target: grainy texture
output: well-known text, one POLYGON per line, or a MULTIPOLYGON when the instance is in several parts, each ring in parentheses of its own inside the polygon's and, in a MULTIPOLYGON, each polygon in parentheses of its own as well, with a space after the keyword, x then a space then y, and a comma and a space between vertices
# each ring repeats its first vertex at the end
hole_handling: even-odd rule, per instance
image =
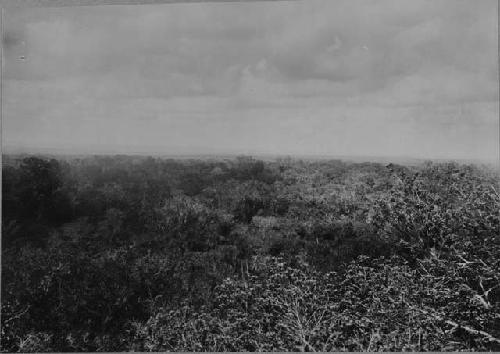
POLYGON ((87 6, 110 5, 130 5, 163 4, 186 3, 201 3, 218 2, 222 3, 227 2, 248 2, 271 1, 297 1, 295 0, 0 0, 0 7, 8 8, 31 7, 52 7, 75 6, 87 6))
POLYGON ((0 352, 185 351, 500 351, 500 211, 498 44, 498 0, 421 0, 179 1, 14 0, 2 3, 2 221, 0 352))
POLYGON ((6 156, 3 171, 3 192, 2 349, 8 351, 171 351, 227 351, 498 350, 500 334, 500 258, 498 173, 490 168, 452 163, 429 163, 411 166, 283 159, 266 162, 246 157, 222 160, 179 160, 127 156, 72 158, 61 160, 6 156))

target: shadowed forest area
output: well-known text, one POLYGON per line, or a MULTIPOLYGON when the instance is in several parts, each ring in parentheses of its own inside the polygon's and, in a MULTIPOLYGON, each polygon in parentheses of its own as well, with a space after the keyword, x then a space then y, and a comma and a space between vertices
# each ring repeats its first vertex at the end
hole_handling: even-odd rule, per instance
POLYGON ((132 156, 51 157, 3 156, 2 181, 2 224, 1 351, 43 352, 48 351, 402 351, 500 350, 500 197, 499 172, 486 166, 428 162, 413 166, 347 162, 339 160, 302 161, 286 157, 267 162, 252 158, 188 160, 132 156))

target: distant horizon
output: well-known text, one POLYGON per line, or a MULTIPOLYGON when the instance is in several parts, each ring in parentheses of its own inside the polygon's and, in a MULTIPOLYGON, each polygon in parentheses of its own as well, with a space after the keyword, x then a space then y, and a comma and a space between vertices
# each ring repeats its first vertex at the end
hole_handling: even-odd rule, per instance
POLYGON ((492 158, 477 158, 451 157, 436 156, 432 157, 425 156, 393 155, 345 154, 318 154, 296 153, 279 153, 260 151, 206 151, 208 149, 195 151, 176 151, 172 148, 144 149, 139 148, 126 150, 118 148, 90 147, 84 148, 38 147, 2 146, 2 155, 37 155, 60 156, 131 156, 177 158, 181 159, 198 158, 235 158, 241 156, 250 156, 256 158, 266 158, 271 159, 282 158, 286 158, 318 160, 337 159, 345 161, 349 160, 367 162, 402 162, 415 163, 428 161, 447 162, 445 161, 472 162, 500 165, 500 160, 492 158))

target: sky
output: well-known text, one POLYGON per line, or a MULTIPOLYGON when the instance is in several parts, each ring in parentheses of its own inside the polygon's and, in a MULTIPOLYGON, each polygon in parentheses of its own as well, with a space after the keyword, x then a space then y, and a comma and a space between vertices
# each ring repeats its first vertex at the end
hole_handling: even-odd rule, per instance
POLYGON ((61 149, 75 152, 97 150, 127 153, 137 151, 168 154, 231 153, 241 154, 402 156, 424 158, 499 159, 498 13, 496 0, 301 0, 272 2, 206 3, 7 9, 4 17, 2 95, 2 144, 4 148, 61 149))

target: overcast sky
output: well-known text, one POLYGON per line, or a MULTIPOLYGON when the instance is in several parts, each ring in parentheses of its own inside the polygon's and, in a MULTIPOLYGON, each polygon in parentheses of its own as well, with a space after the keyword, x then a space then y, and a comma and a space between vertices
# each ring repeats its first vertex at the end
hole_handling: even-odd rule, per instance
POLYGON ((497 0, 307 0, 307 1, 42 8, 8 9, 4 18, 3 125, 3 147, 62 148, 76 151, 88 148, 128 152, 136 150, 166 153, 255 153, 342 155, 371 155, 458 158, 498 158, 499 122, 498 114, 497 0))

